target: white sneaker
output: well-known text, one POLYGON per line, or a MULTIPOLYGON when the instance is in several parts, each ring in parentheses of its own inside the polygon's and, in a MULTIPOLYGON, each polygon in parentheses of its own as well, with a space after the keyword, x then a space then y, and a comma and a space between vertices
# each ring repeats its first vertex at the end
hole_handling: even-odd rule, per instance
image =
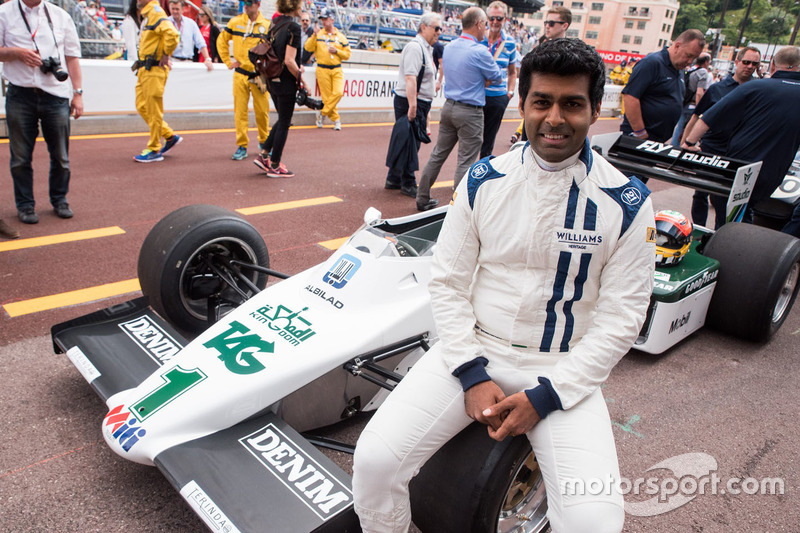
POLYGON ((341 131, 341 124, 340 120, 336 120, 334 124, 334 128, 332 128, 336 131, 341 131))
POLYGON ((316 114, 316 127, 318 128, 322 128, 323 126, 323 118, 320 112, 317 111, 316 114))

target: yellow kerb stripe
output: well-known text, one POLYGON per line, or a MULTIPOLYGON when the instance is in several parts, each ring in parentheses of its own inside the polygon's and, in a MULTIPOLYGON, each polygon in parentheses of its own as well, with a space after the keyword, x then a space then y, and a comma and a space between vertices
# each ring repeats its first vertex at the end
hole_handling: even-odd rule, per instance
POLYGON ((123 281, 63 293, 6 304, 3 307, 10 317, 14 317, 62 307, 81 304, 130 293, 141 290, 138 279, 131 279, 123 281))
POLYGON ((125 234, 124 230, 117 226, 66 233, 54 235, 0 242, 0 252, 36 247, 83 240, 116 235, 125 234))
POLYGON ((266 213, 304 207, 342 202, 343 200, 334 196, 328 196, 324 197, 314 198, 265 205, 236 209, 237 212, 244 215, 250 215, 266 213))
POLYGON ((451 181, 444 181, 440 182, 438 181, 431 186, 432 189, 437 188, 441 188, 448 187, 452 188, 454 184, 454 180, 449 180, 451 181))

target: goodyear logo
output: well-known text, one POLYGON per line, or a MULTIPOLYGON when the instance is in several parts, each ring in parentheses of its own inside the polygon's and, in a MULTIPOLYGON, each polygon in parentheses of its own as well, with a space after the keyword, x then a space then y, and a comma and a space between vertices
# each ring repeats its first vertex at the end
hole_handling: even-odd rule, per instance
POLYGON ((322 520, 326 520, 352 504, 352 494, 348 487, 336 478, 317 462, 297 444, 273 424, 268 425, 243 438, 239 439, 239 443, 246 449, 272 474, 276 477, 304 504, 322 520))
POLYGON ((323 281, 330 285, 334 288, 339 289, 343 287, 350 281, 361 266, 361 260, 349 254, 343 254, 337 261, 328 271, 323 277, 323 281))
POLYGON ((293 346, 297 346, 314 335, 315 331, 311 327, 312 323, 302 317, 301 313, 309 308, 305 306, 301 311, 294 312, 286 306, 280 305, 274 306, 270 305, 266 305, 251 313, 249 315, 262 323, 266 324, 269 329, 276 331, 278 335, 293 346))
POLYGON ((181 345, 152 320, 149 316, 145 315, 138 318, 124 322, 118 325, 134 342, 138 346, 154 360, 157 364, 162 365, 170 361, 181 349, 181 345))

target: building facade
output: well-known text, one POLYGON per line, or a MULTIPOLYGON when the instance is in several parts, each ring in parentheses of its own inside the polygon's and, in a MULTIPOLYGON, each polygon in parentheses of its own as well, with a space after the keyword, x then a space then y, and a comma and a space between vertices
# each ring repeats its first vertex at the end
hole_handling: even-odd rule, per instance
POLYGON ((593 46, 599 51, 636 55, 646 55, 662 48, 670 43, 675 19, 680 3, 676 0, 604 0, 600 1, 564 0, 545 0, 545 7, 537 13, 520 17, 524 24, 533 28, 539 36, 543 35, 543 21, 547 12, 551 7, 564 6, 571 10, 573 19, 567 33, 568 37, 580 39, 593 46))

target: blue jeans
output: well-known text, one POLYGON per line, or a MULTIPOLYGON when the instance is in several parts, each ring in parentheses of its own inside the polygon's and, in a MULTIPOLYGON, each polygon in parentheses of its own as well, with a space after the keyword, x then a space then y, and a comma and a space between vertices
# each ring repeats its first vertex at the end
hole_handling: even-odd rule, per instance
POLYGON ((15 201, 18 210, 34 207, 32 158, 40 122, 42 131, 50 156, 49 192, 51 205, 55 206, 66 201, 70 176, 70 167, 68 153, 70 126, 69 120, 70 106, 68 99, 58 97, 38 89, 21 87, 9 84, 6 97, 6 118, 9 136, 10 162, 10 170, 14 184, 15 201))

